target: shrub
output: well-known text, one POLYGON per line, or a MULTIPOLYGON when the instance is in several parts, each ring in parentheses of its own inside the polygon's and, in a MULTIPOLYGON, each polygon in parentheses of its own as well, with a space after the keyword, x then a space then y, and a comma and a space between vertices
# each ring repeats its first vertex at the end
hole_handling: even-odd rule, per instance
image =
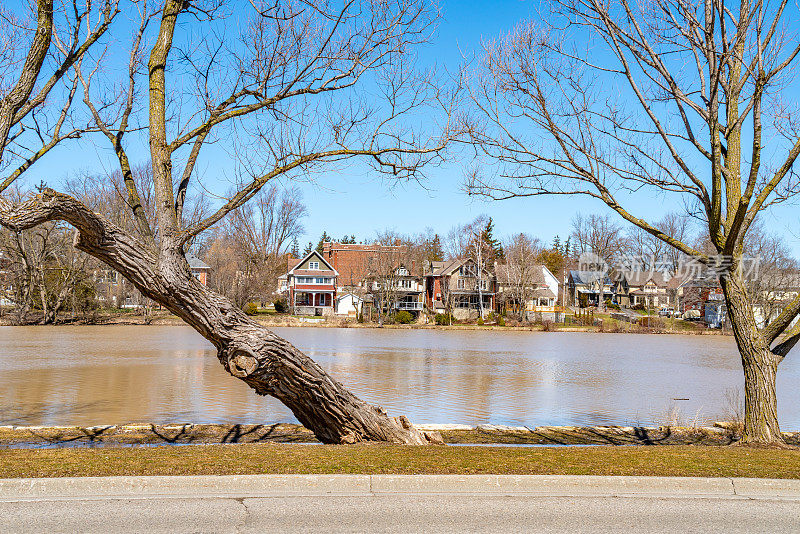
POLYGON ((506 326, 506 322, 504 317, 502 316, 500 316, 498 320, 498 325, 501 326, 506 326))
POLYGON ((412 323, 414 318, 410 312, 403 310, 396 313, 394 317, 395 322, 402 324, 408 324, 412 323))
POLYGON ((544 332, 551 332, 555 330, 555 327, 553 321, 547 320, 542 323, 544 332))
POLYGON ((641 311, 645 309, 645 308, 644 304, 640 303, 634 305, 630 308, 633 310, 639 310, 641 311))
POLYGON ((244 306, 243 311, 248 315, 256 315, 258 312, 258 306, 253 302, 249 302, 244 306))
POLYGON ((436 314, 435 317, 435 321, 436 325, 447 325, 451 324, 452 320, 452 317, 448 314, 436 314))
POLYGON ((274 301, 274 308, 277 313, 287 313, 289 310, 288 303, 286 299, 281 298, 274 301))
POLYGON ((482 326, 484 325, 484 321, 483 318, 478 318, 477 324, 480 326, 482 326))

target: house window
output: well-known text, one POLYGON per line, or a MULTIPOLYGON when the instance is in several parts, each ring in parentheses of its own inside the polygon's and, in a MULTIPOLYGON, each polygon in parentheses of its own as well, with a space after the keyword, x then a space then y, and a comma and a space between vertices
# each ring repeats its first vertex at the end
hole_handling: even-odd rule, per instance
POLYGON ((319 262, 309 262, 309 269, 312 270, 319 270, 319 262))
POLYGON ((480 287, 482 290, 486 290, 488 286, 488 284, 486 280, 481 280, 480 283, 480 287))
POLYGON ((400 287, 404 289, 410 289, 411 287, 411 280, 405 279, 401 280, 400 281, 400 287))
POLYGON ((464 289, 464 280, 462 279, 458 279, 457 282, 457 289, 464 289))

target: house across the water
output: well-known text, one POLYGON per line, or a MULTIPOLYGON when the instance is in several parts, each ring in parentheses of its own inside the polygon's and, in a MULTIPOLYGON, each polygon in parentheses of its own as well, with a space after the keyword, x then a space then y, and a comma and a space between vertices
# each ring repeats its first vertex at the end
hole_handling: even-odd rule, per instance
POLYGON ((336 288, 338 273, 323 257, 320 253, 313 251, 303 258, 289 258, 287 262, 288 272, 279 278, 279 291, 286 293, 291 314, 302 315, 326 316, 335 314, 336 296, 336 288))

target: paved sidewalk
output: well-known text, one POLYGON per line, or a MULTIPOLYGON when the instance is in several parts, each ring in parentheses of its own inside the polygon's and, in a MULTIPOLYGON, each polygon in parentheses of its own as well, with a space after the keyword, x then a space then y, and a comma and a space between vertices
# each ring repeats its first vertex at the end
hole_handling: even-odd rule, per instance
POLYGON ((4 532, 310 532, 323 530, 337 532, 380 532, 527 531, 574 532, 663 531, 800 532, 800 480, 636 477, 474 475, 467 476, 449 475, 244 475, 236 476, 66 478, 0 480, 0 521, 4 532))

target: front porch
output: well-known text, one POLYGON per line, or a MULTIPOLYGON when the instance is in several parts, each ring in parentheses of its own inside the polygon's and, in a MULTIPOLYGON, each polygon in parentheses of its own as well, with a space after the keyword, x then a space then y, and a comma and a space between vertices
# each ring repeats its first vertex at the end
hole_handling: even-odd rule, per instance
POLYGON ((292 311, 294 315, 303 315, 322 316, 333 315, 335 311, 334 306, 334 291, 297 291, 293 292, 292 311))
POLYGON ((401 311, 420 312, 423 308, 423 303, 420 297, 420 294, 408 294, 400 298, 395 304, 395 310, 401 311))
MULTIPOLYGON (((458 320, 469 320, 478 318, 481 306, 481 297, 476 293, 472 294, 454 294, 453 299, 453 317, 458 320)), ((484 313, 487 314, 494 310, 494 294, 489 294, 483 293, 482 300, 484 313)))

